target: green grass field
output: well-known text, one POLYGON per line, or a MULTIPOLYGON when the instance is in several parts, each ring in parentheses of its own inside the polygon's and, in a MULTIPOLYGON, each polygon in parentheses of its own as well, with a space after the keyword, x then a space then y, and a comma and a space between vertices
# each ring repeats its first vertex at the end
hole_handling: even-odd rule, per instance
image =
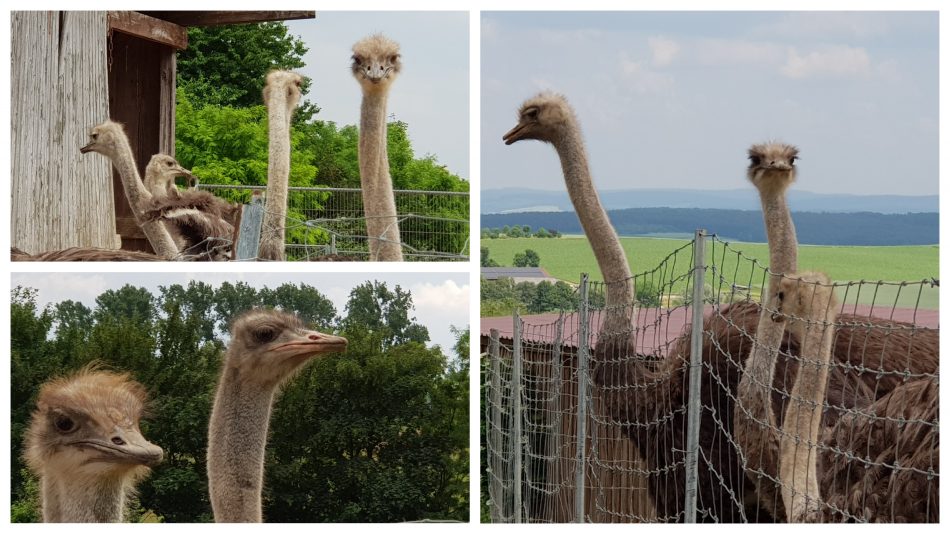
MULTIPOLYGON (((799 250, 799 270, 822 270, 836 282, 857 281, 917 281, 938 277, 939 246, 858 247, 802 245, 799 250)), ((529 248, 535 250, 541 258, 541 266, 554 277, 573 283, 579 282, 580 273, 588 272, 592 280, 602 280, 591 249, 585 237, 563 237, 558 239, 521 238, 507 239, 482 239, 481 244, 489 249, 490 257, 502 265, 511 265, 515 254, 529 248)), ((768 263, 768 249, 766 244, 748 243, 729 243, 725 249, 720 242, 707 242, 707 264, 715 264, 724 278, 742 285, 757 286, 762 283, 761 271, 754 269, 749 257, 768 263), (741 251, 745 258, 740 259, 736 251, 741 251)), ((921 308, 938 309, 937 288, 912 286, 898 290, 895 286, 875 286, 864 285, 860 296, 850 293, 846 300, 870 303, 914 307, 919 296, 921 308)), ((671 252, 689 243, 684 239, 639 238, 620 238, 634 274, 654 270, 671 252)), ((688 270, 692 251, 687 248, 676 255, 676 266, 657 276, 669 280, 688 270)), ((677 281, 674 290, 686 285, 677 281)))

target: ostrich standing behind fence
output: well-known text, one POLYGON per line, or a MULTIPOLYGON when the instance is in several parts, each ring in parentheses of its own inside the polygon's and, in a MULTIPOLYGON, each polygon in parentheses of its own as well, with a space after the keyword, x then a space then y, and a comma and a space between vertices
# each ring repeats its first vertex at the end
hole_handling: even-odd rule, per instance
POLYGON ((399 226, 388 162, 386 108, 390 87, 402 68, 399 44, 380 34, 376 34, 361 40, 353 45, 351 70, 362 90, 362 97, 359 136, 359 164, 369 250, 369 261, 403 261, 399 226))

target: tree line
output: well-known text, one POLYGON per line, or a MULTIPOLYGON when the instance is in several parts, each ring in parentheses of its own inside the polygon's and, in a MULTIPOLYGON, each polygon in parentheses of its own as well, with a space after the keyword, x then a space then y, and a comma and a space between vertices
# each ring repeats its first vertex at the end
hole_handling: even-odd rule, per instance
MULTIPOLYGON (((295 69, 305 66, 303 58, 308 49, 301 39, 290 34, 282 21, 252 24, 188 28, 189 46, 178 54, 177 62, 176 158, 205 184, 266 185, 268 154, 267 112, 261 97, 266 73, 273 69, 295 69)), ((340 125, 319 119, 320 106, 305 100, 294 114, 291 129, 291 161, 289 182, 292 187, 360 188, 357 125, 340 125)), ((387 124, 388 153, 394 189, 469 192, 469 183, 439 163, 435 154, 417 155, 411 145, 408 123, 394 119, 387 124)), ((461 250, 467 238, 467 225, 446 225, 443 221, 413 220, 413 230, 407 237, 407 244, 423 250, 461 250)), ((469 220, 468 196, 412 198, 412 205, 400 206, 403 211, 445 218, 469 220)), ((311 220, 323 209, 335 208, 344 200, 325 193, 308 199, 310 205, 289 201, 288 216, 298 220, 311 220)), ((327 233, 318 229, 297 227, 288 229, 288 242, 298 244, 325 244, 329 239, 327 233)), ((225 195, 232 201, 248 202, 249 193, 225 195)), ((312 81, 306 79, 302 87, 303 95, 307 95, 312 81)), ((347 202, 347 209, 361 211, 361 199, 356 207, 347 202)))
MULTIPOLYGON (((827 245, 881 246, 896 245, 929 245, 939 243, 939 213, 886 214, 866 212, 849 213, 795 212, 793 216, 799 241, 804 244, 827 245)), ((669 235, 692 236, 696 229, 703 228, 726 239, 747 242, 765 242, 766 238, 761 211, 685 208, 633 208, 609 211, 608 215, 617 232, 622 235, 669 235)), ((584 233, 574 212, 526 212, 509 214, 482 214, 481 219, 482 227, 519 226, 528 225, 536 227, 557 228, 563 233, 584 233)))
POLYGON ((314 287, 303 284, 257 289, 242 282, 226 282, 217 288, 198 281, 161 287, 158 294, 130 285, 100 293, 92 308, 71 299, 39 308, 36 289, 20 286, 11 291, 11 518, 13 522, 39 521, 38 483, 22 461, 23 436, 41 383, 95 361, 117 370, 128 371, 150 391, 150 417, 141 424, 144 436, 164 449, 165 459, 140 486, 130 519, 137 521, 211 522, 205 463, 208 423, 217 377, 232 318, 256 306, 274 306, 293 312, 320 330, 339 332, 350 341, 345 354, 316 359, 286 386, 276 403, 270 427, 263 500, 267 522, 386 522, 431 519, 468 520, 468 414, 469 330, 457 330, 451 358, 440 346, 428 347, 429 331, 414 319, 411 293, 380 282, 367 282, 353 289, 342 314, 314 287))

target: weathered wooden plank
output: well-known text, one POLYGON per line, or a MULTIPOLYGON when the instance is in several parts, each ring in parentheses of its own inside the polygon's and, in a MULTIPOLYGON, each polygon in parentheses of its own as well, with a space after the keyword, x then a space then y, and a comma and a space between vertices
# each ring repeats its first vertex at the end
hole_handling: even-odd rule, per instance
POLYGON ((159 152, 175 157, 175 130, 176 124, 175 120, 176 106, 176 52, 170 48, 166 48, 160 52, 159 69, 160 80, 159 85, 159 152))
POLYGON ((258 193, 253 195, 249 204, 243 206, 243 209, 240 222, 235 253, 237 260, 255 260, 258 256, 261 231, 264 213, 264 206, 263 197, 258 193))
POLYGON ((136 11, 108 11, 108 19, 109 29, 125 33, 150 41, 180 50, 187 48, 188 40, 187 29, 175 23, 149 16, 136 11))
POLYGON ((115 240, 112 195, 108 159, 95 154, 81 155, 78 149, 86 142, 89 128, 108 117, 108 97, 105 12, 65 12, 13 11, 11 17, 11 244, 31 253, 81 246, 115 248, 115 240))
MULTIPOLYGON (((130 240, 138 240, 147 241, 147 237, 143 230, 132 216, 116 217, 116 232, 122 237, 124 243, 130 240)), ((149 244, 148 252, 151 252, 152 250, 149 244)))
POLYGON ((184 26, 207 26, 248 23, 315 18, 315 11, 141 11, 145 14, 184 26))

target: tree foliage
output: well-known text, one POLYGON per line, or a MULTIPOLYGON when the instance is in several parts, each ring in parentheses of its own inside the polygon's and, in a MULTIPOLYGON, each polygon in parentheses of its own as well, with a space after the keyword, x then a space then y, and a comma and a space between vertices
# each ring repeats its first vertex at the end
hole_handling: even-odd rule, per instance
POLYGON ((16 287, 11 298, 11 394, 12 520, 38 521, 37 482, 22 463, 22 439, 40 385, 51 377, 66 374, 93 360, 130 373, 150 390, 152 416, 143 422, 143 434, 165 449, 165 459, 139 487, 133 520, 211 521, 205 466, 208 420, 229 324, 238 314, 254 306, 273 306, 291 311, 322 330, 340 332, 351 342, 346 354, 317 359, 286 386, 275 406, 267 452, 264 508, 267 521, 400 521, 422 519, 468 519, 468 331, 457 331, 456 357, 451 359, 438 347, 427 347, 428 331, 413 318, 411 293, 371 281, 353 290, 342 318, 327 297, 306 284, 257 289, 242 282, 226 282, 216 289, 202 282, 162 287, 155 296, 142 288, 127 286, 100 294, 93 309, 69 300, 39 310, 34 289, 16 287))

